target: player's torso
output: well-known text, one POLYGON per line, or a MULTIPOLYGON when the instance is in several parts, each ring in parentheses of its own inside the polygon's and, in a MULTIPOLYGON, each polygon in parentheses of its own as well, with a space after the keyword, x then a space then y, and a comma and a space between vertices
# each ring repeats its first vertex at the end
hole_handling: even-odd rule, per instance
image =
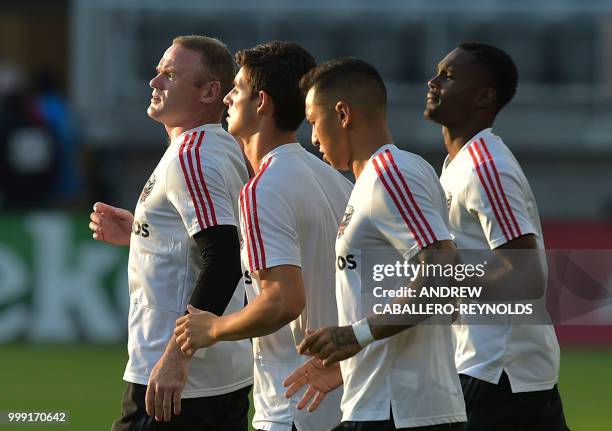
POLYGON ((291 224, 297 237, 301 259, 301 270, 306 296, 306 307, 304 313, 295 321, 269 336, 259 337, 255 343, 255 355, 282 360, 294 361, 296 357, 295 345, 305 336, 306 327, 312 328, 337 323, 334 287, 334 239, 350 192, 351 184, 339 174, 307 152, 298 144, 288 144, 273 150, 262 162, 262 171, 246 185, 241 196, 242 203, 252 216, 250 220, 241 219, 242 237, 256 236, 259 241, 254 241, 255 247, 249 251, 249 241, 241 241, 241 256, 246 279, 247 295, 251 298, 260 293, 260 281, 255 273, 248 272, 255 260, 266 267, 276 258, 265 251, 264 242, 276 240, 269 237, 267 232, 258 230, 255 226, 255 218, 261 217, 261 212, 255 213, 255 207, 259 208, 263 205, 287 207, 293 218, 291 224), (275 199, 262 202, 262 195, 256 191, 263 188, 273 190, 275 199))
POLYGON ((184 286, 195 282, 198 252, 195 243, 191 240, 179 214, 167 198, 166 191, 166 171, 171 163, 176 163, 178 147, 170 145, 147 181, 138 200, 134 213, 134 220, 130 242, 129 275, 130 293, 132 300, 146 306, 157 307, 170 311, 176 311, 181 308, 184 294, 184 286))

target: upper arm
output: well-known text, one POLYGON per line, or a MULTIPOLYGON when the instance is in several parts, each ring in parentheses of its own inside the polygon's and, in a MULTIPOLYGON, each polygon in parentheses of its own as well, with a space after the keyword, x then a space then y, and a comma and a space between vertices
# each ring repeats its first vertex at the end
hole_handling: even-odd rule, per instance
POLYGON ((470 212, 475 213, 491 249, 494 249, 524 236, 537 235, 537 231, 533 223, 530 219, 527 198, 523 189, 520 175, 515 166, 508 162, 491 160, 480 164, 471 174, 466 197, 467 208, 470 212))
POLYGON ((166 173, 166 196, 179 214, 187 230, 191 236, 209 227, 220 225, 237 225, 231 195, 225 180, 221 167, 211 156, 205 156, 193 149, 183 151, 169 163, 166 173))
POLYGON ((301 268, 293 265, 278 265, 273 267, 259 270, 257 272, 263 295, 278 305, 279 309, 286 313, 287 321, 291 321, 298 317, 304 309, 306 300, 301 268))
POLYGON ((286 201, 283 195, 261 184, 248 183, 242 190, 240 196, 240 217, 241 231, 245 244, 248 260, 248 265, 250 273, 280 265, 292 265, 301 268, 301 254, 296 224, 296 214, 290 203, 286 201))
POLYGON ((392 181, 391 174, 381 171, 373 189, 371 206, 372 210, 371 216, 372 222, 380 234, 396 249, 402 251, 405 258, 410 258, 420 250, 440 241, 449 240, 451 237, 448 228, 448 217, 442 190, 436 178, 431 178, 416 169, 414 172, 402 171, 400 178, 395 171, 392 181))

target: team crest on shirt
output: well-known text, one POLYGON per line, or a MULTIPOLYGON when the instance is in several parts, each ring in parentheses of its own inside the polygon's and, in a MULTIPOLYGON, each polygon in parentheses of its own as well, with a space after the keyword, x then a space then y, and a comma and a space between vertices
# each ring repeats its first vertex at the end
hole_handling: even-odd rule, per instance
POLYGON ((446 201, 448 209, 450 210, 452 201, 452 194, 450 192, 446 192, 446 201))
POLYGON ((156 179, 154 174, 153 173, 145 185, 141 193, 139 201, 143 203, 150 194, 154 186, 156 179))
POLYGON ((350 221, 354 212, 354 208, 352 206, 348 205, 345 212, 342 220, 339 227, 337 238, 340 238, 344 233, 344 232, 350 221))

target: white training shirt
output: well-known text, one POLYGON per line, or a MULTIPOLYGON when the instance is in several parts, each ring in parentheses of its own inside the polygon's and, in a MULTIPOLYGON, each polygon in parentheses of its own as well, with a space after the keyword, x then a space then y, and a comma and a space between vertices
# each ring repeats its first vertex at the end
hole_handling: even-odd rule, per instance
MULTIPOLYGON (((381 146, 367 163, 355 185, 336 242, 337 261, 354 263, 338 265, 336 273, 336 289, 340 325, 349 325, 371 314, 372 310, 362 310, 362 262, 368 250, 394 248, 409 260, 421 249, 437 241, 450 239, 444 194, 433 168, 419 156, 400 150, 393 144, 381 146)), ((466 418, 462 391, 454 363, 454 350, 451 327, 447 325, 424 325, 416 326, 386 339, 374 342, 350 359, 340 362, 344 383, 344 395, 342 401, 343 421, 375 421, 389 419, 391 406, 396 428, 417 427, 446 423, 465 422, 466 418)))
POLYGON ((242 247, 242 263, 249 276, 246 280, 247 295, 250 300, 262 290, 256 271, 280 265, 293 265, 301 267, 306 299, 305 309, 300 317, 272 334, 252 339, 255 363, 253 397, 256 412, 252 422, 255 429, 278 431, 290 431, 293 422, 299 431, 319 431, 329 429, 340 422, 340 390, 330 393, 314 413, 298 411, 296 407, 303 391, 290 399, 285 399, 282 381, 309 358, 297 353, 296 347, 306 335, 306 329, 338 324, 334 286, 334 239, 352 187, 351 183, 340 174, 296 143, 280 145, 271 151, 262 159, 259 173, 244 186, 240 195, 242 235, 244 239, 242 247))
MULTIPOLYGON (((536 234, 539 249, 544 249, 544 244, 537 205, 529 184, 519 164, 502 140, 488 128, 481 131, 460 150, 452 161, 445 160, 441 180, 449 207, 449 220, 452 233, 458 249, 494 249, 509 241, 526 234, 536 234)), ((494 384, 498 383, 503 370, 507 373, 513 392, 526 392, 551 389, 558 380, 559 358, 559 347, 553 327, 549 325, 512 325, 507 318, 505 323, 490 325, 456 325, 456 365, 459 372, 494 384)), ((544 273, 547 273, 546 263, 542 261, 544 273)))
MULTIPOLYGON (((152 369, 161 357, 173 333, 176 319, 183 315, 196 284, 202 261, 199 248, 191 237, 202 230, 215 225, 238 225, 238 194, 248 175, 243 156, 238 143, 218 124, 207 124, 188 131, 173 139, 145 186, 135 209, 133 231, 131 236, 128 272, 130 298, 128 346, 129 358, 124 375, 125 381, 147 385, 152 369)), ((250 341, 219 342, 208 349, 200 349, 190 361, 188 379, 181 397, 190 398, 224 394, 250 385, 252 381, 252 361, 250 341)), ((225 312, 230 313, 240 310, 244 304, 244 285, 241 279, 225 312)))

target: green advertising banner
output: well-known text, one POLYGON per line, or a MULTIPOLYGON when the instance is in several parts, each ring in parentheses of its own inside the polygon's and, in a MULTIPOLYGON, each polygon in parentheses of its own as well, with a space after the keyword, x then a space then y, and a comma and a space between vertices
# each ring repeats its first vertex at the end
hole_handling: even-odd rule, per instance
POLYGON ((95 242, 88 228, 89 214, 72 214, 57 212, 34 212, 22 214, 0 215, 0 343, 15 341, 56 342, 115 342, 124 340, 129 300, 127 284, 127 263, 128 249, 95 242))

